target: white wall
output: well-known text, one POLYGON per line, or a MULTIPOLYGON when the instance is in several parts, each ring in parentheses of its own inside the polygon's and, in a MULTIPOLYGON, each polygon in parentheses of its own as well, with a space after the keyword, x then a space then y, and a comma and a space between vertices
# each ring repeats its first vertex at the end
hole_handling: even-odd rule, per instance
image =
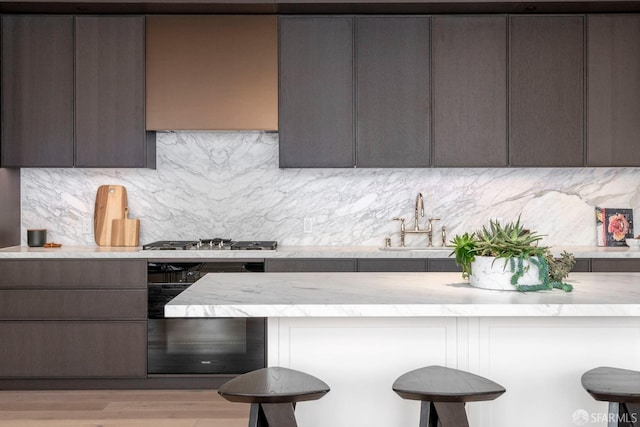
MULTIPOLYGON (((594 207, 633 208, 640 219, 640 168, 581 168, 365 169, 278 169, 278 134, 262 132, 173 132, 157 134, 157 169, 22 169, 22 241, 26 244, 26 228, 48 228, 48 239, 70 245, 93 244, 92 223, 95 195, 99 185, 120 184, 127 188, 131 218, 141 219, 141 243, 158 240, 226 237, 236 239, 275 239, 282 245, 327 245, 380 246, 389 234, 395 247, 398 242, 399 224, 390 220, 395 216, 404 216, 411 228, 415 197, 420 190, 425 196, 426 216, 442 217, 437 226, 446 225, 450 237, 459 232, 472 231, 496 217, 509 221, 521 214, 527 227, 547 235, 544 243, 552 245, 595 245, 594 207), (312 218, 313 233, 303 233, 303 218, 312 218)), ((425 237, 407 236, 407 245, 425 244, 425 237)))

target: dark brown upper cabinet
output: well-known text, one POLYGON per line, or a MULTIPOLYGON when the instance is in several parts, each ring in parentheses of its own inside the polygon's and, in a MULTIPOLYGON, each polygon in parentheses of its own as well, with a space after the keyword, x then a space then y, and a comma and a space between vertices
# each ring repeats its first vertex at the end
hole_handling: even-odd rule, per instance
POLYGON ((429 76, 430 40, 430 19, 426 17, 357 17, 356 22, 356 165, 360 167, 425 167, 430 165, 430 80, 429 76))
POLYGON ((20 245, 21 224, 20 199, 21 201, 20 182, 20 173, 19 169, 0 168, 0 248, 11 246, 20 245))
POLYGON ((588 93, 587 116, 587 166, 640 166, 640 15, 587 15, 587 89, 588 93))
POLYGON ((148 148, 146 143, 145 118, 145 18, 141 16, 93 16, 83 16, 75 18, 75 67, 76 71, 75 88, 75 167, 147 167, 148 148))
POLYGON ((547 15, 543 16, 510 16, 510 42, 509 103, 510 107, 509 152, 511 166, 550 166, 567 167, 584 166, 584 16, 560 16, 547 15))
POLYGON ((74 86, 74 54, 73 50, 74 22, 71 16, 60 16, 7 15, 2 17, 2 167, 71 167, 74 161, 73 136, 74 86))
POLYGON ((155 142, 152 133, 145 133, 144 110, 144 18, 128 16, 58 16, 11 15, 2 17, 2 84, 2 167, 155 167, 155 142))
POLYGON ((354 109, 353 104, 354 72, 353 37, 354 19, 350 17, 305 16, 299 17, 279 17, 279 159, 280 167, 352 167, 354 163, 353 127, 354 109))
POLYGON ((507 167, 507 21, 506 16, 434 16, 432 22, 433 52, 432 56, 433 100, 433 167, 507 167))

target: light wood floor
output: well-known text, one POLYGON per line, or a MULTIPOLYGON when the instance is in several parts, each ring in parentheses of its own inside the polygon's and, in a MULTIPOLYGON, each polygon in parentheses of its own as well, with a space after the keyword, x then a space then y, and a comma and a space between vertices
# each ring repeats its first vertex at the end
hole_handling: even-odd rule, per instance
POLYGON ((169 391, 165 390, 151 391, 86 391, 0 391, 0 427, 196 427, 247 427, 248 421, 249 405, 227 402, 218 395, 216 391, 169 391))

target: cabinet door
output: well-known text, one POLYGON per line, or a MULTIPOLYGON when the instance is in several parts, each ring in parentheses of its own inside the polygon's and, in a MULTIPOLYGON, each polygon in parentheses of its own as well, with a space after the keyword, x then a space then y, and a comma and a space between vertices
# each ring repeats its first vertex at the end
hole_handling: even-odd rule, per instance
POLYGON ((596 272, 640 272, 640 259, 628 259, 624 258, 618 259, 612 259, 603 258, 599 259, 591 259, 591 271, 596 272))
POLYGON ((73 39, 73 16, 58 16, 10 15, 2 17, 2 151, 1 162, 4 167, 73 167, 73 80, 74 76, 73 39))
POLYGON ((147 265, 146 260, 128 260, 106 259, 101 260, 79 259, 44 259, 38 260, 16 259, 0 261, 0 289, 36 289, 119 288, 129 288, 146 289, 147 283, 147 265))
POLYGON ((576 263, 571 271, 574 272, 590 272, 591 270, 591 259, 576 259, 576 263))
POLYGON ((267 259, 265 262, 265 271, 268 272, 356 272, 356 261, 353 259, 292 259, 288 260, 280 259, 267 259))
POLYGON ((114 290, 93 290, 0 290, 0 319, 7 320, 145 320, 147 316, 147 290, 126 290, 122 289, 114 290))
POLYGON ((358 272, 425 272, 426 270, 427 260, 423 259, 358 259, 358 272))
POLYGON ((354 167, 353 102, 353 18, 347 17, 279 17, 279 167, 354 167))
POLYGON ((428 270, 426 271, 433 272, 461 272, 462 268, 456 264, 455 259, 449 258, 442 259, 428 259, 428 270))
POLYGON ((20 211, 21 205, 20 198, 20 169, 14 169, 2 168, 0 171, 0 248, 12 246, 20 244, 20 232, 21 224, 20 211))
POLYGON ((582 166, 584 162, 584 40, 584 18, 580 16, 512 16, 510 28, 510 71, 509 75, 510 95, 510 166, 582 166))
POLYGON ((587 134, 587 166, 640 166, 640 15, 588 15, 587 20, 587 91, 588 95, 587 134))
POLYGON ((80 167, 145 167, 147 155, 145 128, 145 100, 144 83, 145 36, 144 17, 138 16, 109 17, 101 16, 82 16, 76 18, 75 36, 76 62, 76 145, 75 164, 80 167))
POLYGON ((429 18, 419 17, 359 17, 356 22, 357 111, 356 130, 356 163, 358 167, 424 167, 430 165, 430 148, 429 49, 429 18))
POLYGON ((507 24, 505 16, 437 16, 432 19, 433 55, 433 165, 441 167, 458 167, 467 166, 486 167, 507 165, 507 24))
POLYGON ((146 321, 125 322, 21 321, 16 322, 4 321, 0 323, 0 338, 2 342, 0 349, 0 377, 19 378, 57 378, 146 377, 146 321))

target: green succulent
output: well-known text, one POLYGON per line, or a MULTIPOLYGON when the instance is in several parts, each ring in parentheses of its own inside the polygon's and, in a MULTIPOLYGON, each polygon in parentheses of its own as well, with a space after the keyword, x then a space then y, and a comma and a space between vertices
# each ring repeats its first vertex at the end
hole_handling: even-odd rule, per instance
POLYGON ((490 221, 489 227, 484 226, 480 231, 455 236, 451 242, 454 249, 449 256, 455 255, 456 262, 462 269, 463 278, 468 278, 471 273, 471 265, 476 256, 486 256, 504 259, 505 267, 510 262, 514 275, 511 280, 519 291, 531 291, 558 288, 569 292, 573 287, 561 282, 567 276, 575 264, 575 257, 567 252, 563 252, 560 259, 554 259, 548 247, 538 245, 543 236, 529 231, 523 227, 519 216, 517 221, 508 223, 504 225, 494 221, 490 221), (523 274, 523 260, 530 260, 539 267, 541 274, 539 285, 529 286, 521 286, 516 283, 523 274))
POLYGON ((545 254, 549 249, 546 247, 537 246, 543 236, 533 233, 525 229, 519 218, 515 223, 511 222, 503 226, 499 223, 491 221, 488 229, 486 226, 479 231, 475 233, 477 239, 476 246, 476 254, 482 256, 490 256, 500 258, 527 258, 545 254))

